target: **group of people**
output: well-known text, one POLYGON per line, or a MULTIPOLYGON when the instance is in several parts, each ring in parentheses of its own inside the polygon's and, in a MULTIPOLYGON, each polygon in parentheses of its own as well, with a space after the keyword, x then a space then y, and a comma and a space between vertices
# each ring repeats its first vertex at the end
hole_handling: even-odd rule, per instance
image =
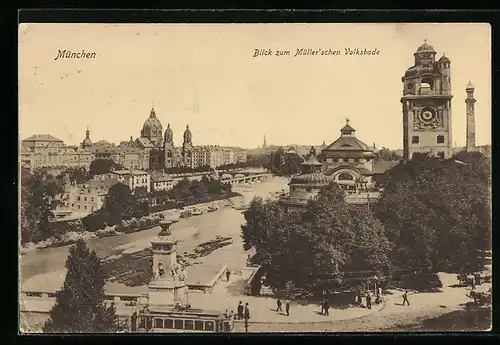
MULTIPOLYGON (((288 301, 286 301, 285 306, 285 311, 287 316, 291 315, 290 314, 290 302, 288 301)), ((277 307, 276 311, 278 312, 282 312, 282 302, 279 298, 277 301, 277 307)))
MULTIPOLYGON (((366 294, 365 296, 366 302, 366 307, 371 310, 372 304, 372 296, 369 290, 366 294)), ((375 300, 375 304, 379 304, 382 303, 382 289, 379 287, 376 292, 375 300)), ((362 294, 360 289, 357 290, 356 299, 357 303, 361 306, 363 306, 362 299, 362 294)), ((409 304, 407 297, 407 293, 405 290, 404 298, 403 296, 404 300, 405 301, 409 304)), ((404 306, 404 301, 403 304, 404 306)))
POLYGON ((246 302, 244 306, 242 301, 240 301, 237 307, 237 314, 233 311, 228 311, 230 310, 226 309, 224 314, 223 315, 227 318, 235 319, 237 320, 241 320, 246 319, 244 320, 250 319, 250 317, 249 304, 247 303, 246 302))
POLYGON ((224 317, 229 319, 230 317, 231 321, 238 320, 244 320, 245 324, 245 328, 247 332, 248 330, 248 321, 250 318, 249 304, 247 303, 246 302, 244 306, 242 301, 240 301, 237 307, 237 312, 235 313, 234 311, 226 309, 224 313, 219 315, 219 320, 222 326, 222 321, 224 317))

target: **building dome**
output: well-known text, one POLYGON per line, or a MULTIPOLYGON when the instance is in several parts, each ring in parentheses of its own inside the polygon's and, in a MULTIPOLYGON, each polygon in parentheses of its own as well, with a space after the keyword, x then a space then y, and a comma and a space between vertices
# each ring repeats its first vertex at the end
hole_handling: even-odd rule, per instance
POLYGON ((160 136, 161 138, 162 131, 162 127, 161 123, 157 117, 154 108, 152 108, 150 114, 148 118, 144 123, 143 128, 141 132, 141 137, 156 137, 160 136))
POLYGON ((318 173, 314 172, 316 173, 311 173, 307 174, 299 175, 292 177, 290 184, 309 185, 326 185, 330 182, 327 176, 321 173, 318 173))
POLYGON ((450 59, 443 54, 438 61, 439 63, 448 62, 449 64, 450 60, 450 59))
POLYGON ((473 90, 475 89, 473 83, 472 85, 471 81, 469 81, 466 87, 466 90, 473 90))
POLYGON ((86 133, 86 137, 83 141, 82 143, 82 147, 84 147, 84 148, 92 146, 93 144, 90 138, 90 132, 88 128, 87 127, 86 133))
POLYGON ((426 39, 423 44, 419 47, 418 48, 416 52, 417 54, 424 53, 436 53, 434 49, 431 45, 427 44, 426 39))
POLYGON ((189 128, 189 124, 188 126, 187 124, 186 129, 183 135, 184 141, 184 143, 188 143, 189 141, 189 144, 192 140, 192 134, 189 128))

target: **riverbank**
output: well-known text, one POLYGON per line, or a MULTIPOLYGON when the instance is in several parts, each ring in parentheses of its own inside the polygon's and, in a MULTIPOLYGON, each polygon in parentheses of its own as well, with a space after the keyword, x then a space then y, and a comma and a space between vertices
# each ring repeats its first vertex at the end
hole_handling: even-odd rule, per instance
MULTIPOLYGON (((234 190, 243 196, 204 204, 206 205, 216 205, 218 210, 187 218, 173 224, 170 228, 173 236, 180 240, 177 251, 179 254, 192 251, 201 243, 209 241, 218 235, 222 237, 232 237, 235 242, 234 244, 217 250, 203 259, 204 264, 218 268, 222 265, 227 265, 230 270, 235 271, 245 264, 247 256, 242 250, 240 242, 241 226, 245 221, 242 212, 230 206, 246 203, 247 204, 256 196, 268 198, 275 192, 285 188, 289 180, 284 178, 271 178, 262 182, 243 187, 235 186, 234 190)), ((59 287, 65 275, 65 264, 71 246, 65 246, 28 251, 20 258, 21 284, 30 290, 44 289, 50 291, 59 287)), ((161 229, 157 226, 152 228, 130 233, 100 238, 92 238, 86 241, 89 248, 97 253, 98 257, 104 260, 110 257, 116 257, 123 253, 133 253, 150 247, 152 241, 158 234, 161 229)), ((179 215, 167 210, 165 219, 176 219, 179 215)))
MULTIPOLYGON (((158 224, 130 229, 123 229, 117 230, 117 226, 109 227, 94 232, 84 231, 78 232, 74 231, 36 243, 28 243, 21 247, 20 252, 23 255, 30 251, 38 249, 44 249, 60 247, 71 245, 75 243, 80 239, 87 241, 91 239, 115 236, 122 234, 132 233, 151 229, 157 226, 158 224)), ((232 191, 229 195, 219 196, 210 200, 199 203, 194 203, 186 206, 182 209, 174 208, 162 211, 155 212, 143 218, 145 218, 161 214, 168 219, 179 219, 181 212, 185 210, 192 210, 197 209, 203 213, 208 212, 208 208, 213 207, 217 208, 230 207, 244 203, 244 199, 242 195, 232 191)), ((135 221, 141 221, 139 219, 135 221)))

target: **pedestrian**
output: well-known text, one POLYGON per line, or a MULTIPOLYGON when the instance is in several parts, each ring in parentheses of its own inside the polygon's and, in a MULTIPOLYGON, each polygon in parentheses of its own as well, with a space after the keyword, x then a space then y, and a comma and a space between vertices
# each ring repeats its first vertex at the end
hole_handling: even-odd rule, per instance
POLYGON ((228 270, 227 268, 226 273, 227 282, 229 282, 230 277, 231 273, 229 269, 228 270))
POLYGON ((218 317, 216 330, 217 332, 221 332, 223 330, 223 326, 224 314, 220 313, 218 317))
POLYGON ((406 289, 403 295, 402 294, 403 301, 402 305, 404 306, 406 302, 407 303, 409 307, 410 303, 409 303, 407 294, 408 292, 406 289))
POLYGON ((325 300, 322 300, 320 304, 321 306, 321 310, 320 314, 323 315, 325 310, 325 300))
POLYGON ((282 311, 282 303, 280 299, 278 299, 277 302, 277 310, 275 311, 279 312, 277 311, 282 311))
POLYGON ((329 312, 330 304, 328 300, 325 300, 324 305, 325 315, 328 316, 329 316, 329 312))
POLYGON ((247 302, 244 309, 244 316, 245 320, 251 319, 250 318, 250 314, 248 304, 247 302))
POLYGON ((235 314, 233 310, 232 310, 229 315, 230 319, 233 320, 235 316, 235 314))
POLYGON ((245 319, 244 325, 245 329, 245 332, 248 332, 248 325, 249 327, 248 319, 245 319))
POLYGON ((244 318, 244 306, 243 306, 241 301, 240 301, 238 306, 237 309, 237 318, 241 320, 242 319, 244 318))
POLYGON ((224 315, 227 319, 229 316, 229 312, 226 308, 224 315))
POLYGON ((366 304, 368 309, 371 309, 371 295, 369 291, 366 296, 366 304))
POLYGON ((291 302, 287 301, 285 307, 286 312, 287 316, 289 316, 290 308, 290 303, 291 302))

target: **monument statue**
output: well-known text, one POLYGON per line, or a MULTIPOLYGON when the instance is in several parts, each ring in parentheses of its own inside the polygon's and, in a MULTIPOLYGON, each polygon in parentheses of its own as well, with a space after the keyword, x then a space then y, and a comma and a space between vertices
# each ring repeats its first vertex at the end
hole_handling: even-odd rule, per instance
POLYGON ((171 221, 161 221, 159 224, 161 228, 161 230, 158 236, 170 236, 171 234, 170 226, 174 223, 171 221))

